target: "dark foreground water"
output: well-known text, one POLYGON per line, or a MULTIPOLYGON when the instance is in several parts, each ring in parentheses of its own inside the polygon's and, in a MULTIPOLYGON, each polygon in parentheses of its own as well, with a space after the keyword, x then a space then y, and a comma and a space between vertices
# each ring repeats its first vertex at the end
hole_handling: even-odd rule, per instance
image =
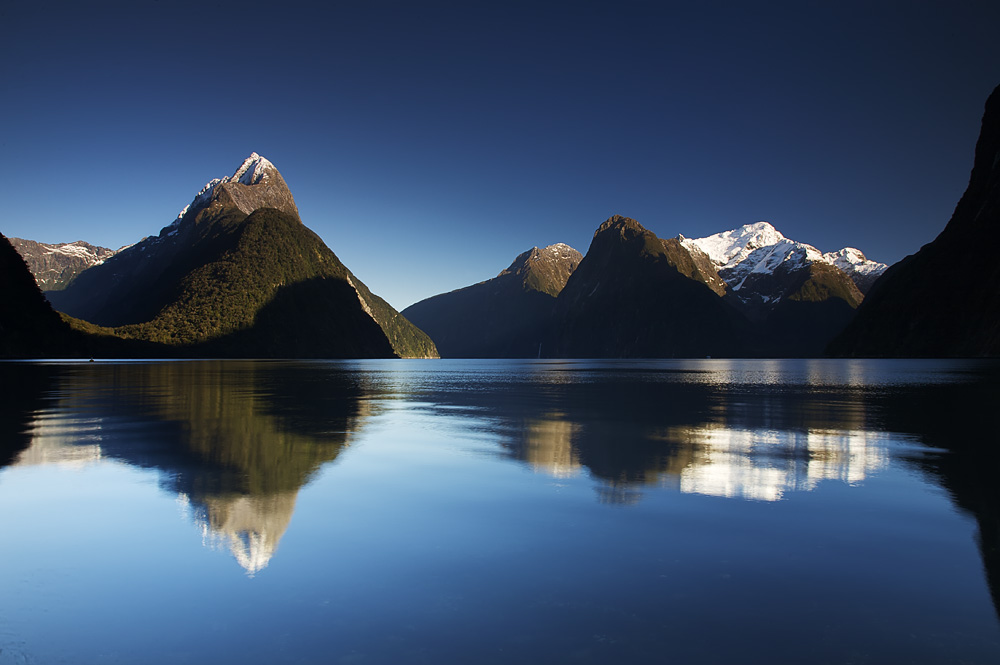
POLYGON ((638 361, 477 361, 0 363, 0 664, 23 663, 999 663, 1000 635, 996 606, 1000 576, 1000 499, 996 420, 1000 411, 1000 364, 979 361, 638 361))

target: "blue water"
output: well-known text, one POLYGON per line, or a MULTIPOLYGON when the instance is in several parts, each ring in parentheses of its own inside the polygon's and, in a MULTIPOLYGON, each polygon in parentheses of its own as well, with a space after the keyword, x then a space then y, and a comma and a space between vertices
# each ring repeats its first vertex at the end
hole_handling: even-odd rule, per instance
POLYGON ((981 361, 439 361, 324 362, 224 361, 117 363, 3 363, 0 442, 0 663, 1000 663, 1000 625, 991 593, 1000 578, 1000 493, 993 413, 1000 404, 1000 364, 981 361))

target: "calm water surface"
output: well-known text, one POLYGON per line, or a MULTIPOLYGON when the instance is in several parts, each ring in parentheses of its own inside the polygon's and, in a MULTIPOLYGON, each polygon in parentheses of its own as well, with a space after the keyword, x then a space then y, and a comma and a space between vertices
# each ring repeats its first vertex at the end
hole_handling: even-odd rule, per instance
POLYGON ((1000 663, 1000 499, 996 420, 1000 406, 1000 365, 987 361, 471 361, 0 363, 0 663, 1000 663))

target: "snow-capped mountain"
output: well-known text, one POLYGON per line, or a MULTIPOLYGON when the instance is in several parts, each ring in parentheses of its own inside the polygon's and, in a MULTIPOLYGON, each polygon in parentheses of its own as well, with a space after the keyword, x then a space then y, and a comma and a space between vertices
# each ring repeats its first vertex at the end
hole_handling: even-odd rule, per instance
MULTIPOLYGON (((848 247, 835 252, 823 253, 811 245, 787 239, 769 223, 761 221, 703 238, 691 239, 678 237, 682 244, 689 249, 695 247, 706 253, 715 265, 720 275, 731 291, 740 296, 740 292, 748 288, 758 275, 773 275, 778 271, 789 273, 817 263, 833 266, 844 272, 863 294, 887 268, 886 264, 868 260, 860 250, 848 247)), ((764 296, 766 302, 781 298, 783 294, 774 294, 770 297, 764 296)))
POLYGON ((274 207, 297 216, 298 212, 291 194, 281 175, 271 162, 253 151, 232 176, 212 179, 198 192, 190 204, 182 209, 170 227, 178 226, 189 211, 197 211, 205 207, 216 197, 217 191, 225 190, 236 206, 245 213, 249 214, 259 207, 274 207), (239 187, 233 188, 234 184, 248 187, 262 185, 251 190, 245 190, 239 187))
POLYGON ((851 278, 862 292, 866 294, 871 286, 888 267, 886 264, 867 259, 861 251, 855 248, 848 247, 835 252, 824 253, 822 257, 824 261, 841 269, 851 278))
POLYGON ((93 266, 102 264, 124 248, 117 250, 96 246, 81 240, 70 243, 49 244, 18 238, 10 238, 11 243, 26 262, 40 288, 45 291, 62 290, 82 271, 93 266))
MULTIPOLYGON (((158 259, 169 262, 168 256, 189 239, 179 237, 194 230, 194 221, 202 211, 211 209, 235 208, 248 215, 261 208, 275 208, 298 218, 298 211, 292 195, 279 171, 271 162, 257 153, 253 152, 231 176, 213 179, 204 185, 188 205, 183 208, 172 222, 161 229, 158 235, 144 237, 138 242, 121 248, 116 252, 117 258, 108 265, 117 269, 132 261, 149 262, 158 259)), ((71 304, 57 297, 58 302, 52 303, 58 307, 73 308, 71 304)), ((130 269, 124 268, 113 272, 124 274, 130 269)))
POLYGON ((58 311, 103 327, 131 326, 123 335, 141 342, 162 345, 168 354, 183 347, 183 353, 259 357, 278 355, 285 357, 437 357, 432 341, 356 278, 316 234, 303 225, 290 190, 274 164, 253 152, 230 176, 209 181, 171 224, 82 274, 64 291, 50 293, 49 301, 58 311))

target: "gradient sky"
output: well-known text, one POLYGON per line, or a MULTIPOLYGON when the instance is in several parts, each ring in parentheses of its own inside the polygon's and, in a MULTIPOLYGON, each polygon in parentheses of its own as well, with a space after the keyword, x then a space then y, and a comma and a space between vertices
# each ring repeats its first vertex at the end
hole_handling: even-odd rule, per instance
POLYGON ((253 150, 272 160, 288 182, 304 220, 370 288, 399 309, 425 297, 491 278, 529 247, 565 242, 586 253, 595 228, 612 213, 631 216, 662 237, 706 235, 767 219, 787 236, 829 251, 854 245, 876 260, 893 263, 935 238, 966 187, 985 99, 1000 80, 1000 2, 473 2, 333 2, 327 7, 295 2, 186 2, 136 0, 128 3, 0 3, 0 192, 3 208, 0 233, 49 243, 78 239, 114 248, 159 232, 208 180, 232 173, 253 150))

